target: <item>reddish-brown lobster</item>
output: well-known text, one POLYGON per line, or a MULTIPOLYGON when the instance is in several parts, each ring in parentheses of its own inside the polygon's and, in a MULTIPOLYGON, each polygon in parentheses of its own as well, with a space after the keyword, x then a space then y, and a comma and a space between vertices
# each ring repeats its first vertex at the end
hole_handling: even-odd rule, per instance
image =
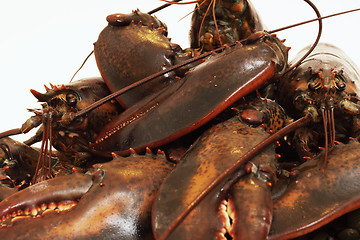
MULTIPOLYGON (((88 150, 90 148, 90 155, 95 154, 94 158, 98 161, 107 161, 103 158, 96 159, 96 155, 114 156, 114 152, 124 155, 131 154, 131 157, 120 160, 124 164, 116 165, 117 159, 105 164, 103 168, 93 174, 93 189, 95 195, 99 195, 99 190, 107 191, 114 197, 118 195, 117 190, 122 196, 127 190, 114 186, 105 180, 107 171, 115 179, 122 179, 121 175, 126 175, 124 182, 128 181, 132 182, 138 179, 140 186, 146 185, 140 182, 147 178, 144 175, 153 169, 161 169, 160 165, 149 169, 142 169, 138 171, 142 163, 129 158, 136 158, 133 148, 138 152, 145 151, 146 147, 154 148, 169 143, 178 138, 187 134, 204 125, 209 121, 214 118, 241 98, 255 90, 269 80, 276 76, 281 76, 287 66, 287 50, 280 41, 273 36, 263 33, 258 33, 253 35, 241 45, 238 44, 216 55, 204 60, 200 59, 194 62, 191 66, 185 65, 181 68, 176 68, 174 73, 163 75, 164 77, 152 83, 155 89, 149 92, 149 96, 143 98, 139 98, 139 90, 142 95, 147 95, 147 90, 137 88, 132 91, 133 96, 129 95, 126 97, 120 96, 120 103, 126 110, 121 113, 120 106, 110 101, 110 109, 117 109, 103 111, 105 117, 100 117, 102 124, 109 120, 111 125, 107 127, 107 130, 100 132, 93 127, 88 128, 89 124, 95 126, 102 128, 101 125, 97 126, 98 118, 91 119, 91 116, 80 117, 73 117, 77 112, 85 107, 76 103, 84 98, 78 98, 76 91, 72 92, 70 85, 62 87, 58 86, 51 87, 46 94, 41 94, 35 91, 31 91, 40 101, 44 100, 46 103, 43 110, 33 110, 40 118, 35 117, 30 120, 36 124, 42 122, 45 128, 50 121, 56 123, 49 127, 55 129, 54 134, 50 131, 44 131, 43 135, 44 139, 50 138, 50 145, 54 144, 60 151, 66 153, 59 157, 61 163, 68 161, 72 164, 86 168, 93 162, 89 159, 88 150), (211 97, 206 102, 206 107, 202 108, 203 101, 191 101, 187 102, 190 96, 206 96, 199 99, 205 99, 210 94, 211 97), (167 100, 171 97, 174 103, 176 99, 185 100, 185 108, 182 110, 167 100), (244 61, 234 62, 232 59, 236 56, 247 56, 249 53, 252 57, 244 61), (246 81, 250 80, 251 84, 234 81, 224 81, 234 79, 238 80, 241 75, 246 81), (161 118, 169 113, 167 118, 172 120, 170 125, 161 118), (71 141, 66 141, 60 140, 63 134, 71 141), (114 116, 119 114, 119 119, 117 122, 112 121, 114 116), (129 176, 128 172, 139 173, 135 175, 139 178, 132 178, 133 173, 129 176), (192 66, 196 66, 184 76, 182 75, 192 66), (166 86, 160 87, 162 82, 170 83, 170 86, 166 86), (265 53, 269 55, 257 56, 257 52, 265 53), (198 80, 203 78, 207 80, 202 83, 198 80), (130 170, 124 167, 129 163, 130 170), (176 75, 182 78, 174 78, 172 74, 176 75), (55 100, 51 100, 53 97, 49 95, 57 96, 55 100), (189 116, 183 114, 184 112, 191 113, 189 116), (230 69, 228 71, 220 70, 222 68, 230 69), (59 138, 54 138, 55 134, 59 134, 59 138), (74 125, 73 119, 78 124, 74 125), (229 67, 229 63, 235 64, 229 67), (83 162, 83 160, 89 160, 89 162, 83 162), (204 88, 205 84, 209 84, 208 86, 204 88), (223 82, 218 80, 223 78, 223 82), (222 94, 217 94, 219 90, 222 94), (76 139, 85 139, 80 141, 76 139), (84 129, 80 128, 84 125, 84 129), (63 129, 67 126, 71 127, 63 129), (119 173, 115 172, 119 169, 119 173), (220 66, 224 63, 223 67, 220 66), (241 73, 247 73, 247 75, 241 73)), ((5 231, 10 237, 14 233, 19 233, 22 237, 26 237, 25 233, 21 233, 18 228, 22 229, 22 223, 17 222, 24 217, 18 217, 24 215, 23 211, 27 210, 34 216, 48 212, 46 209, 50 208, 50 201, 65 201, 64 203, 58 204, 57 211, 60 211, 63 205, 69 200, 75 200, 80 203, 68 212, 61 215, 52 215, 44 217, 42 221, 51 222, 52 226, 57 226, 60 228, 68 228, 68 226, 59 224, 58 219, 62 216, 74 221, 72 225, 85 221, 81 218, 73 218, 72 214, 79 216, 76 211, 85 212, 81 209, 90 210, 89 206, 94 202, 99 202, 105 199, 101 195, 93 200, 92 193, 84 194, 90 186, 81 192, 70 198, 67 193, 64 195, 60 193, 59 198, 52 199, 45 196, 44 199, 40 199, 35 195, 34 199, 28 203, 24 200, 19 201, 21 208, 9 208, 9 204, 5 201, 2 202, 4 210, 2 212, 5 226, 13 224, 14 227, 5 231), (45 203, 44 207, 35 207, 41 203, 45 203), (11 219, 13 216, 16 220, 11 219)), ((141 200, 133 202, 135 205, 139 202, 139 206, 134 206, 135 212, 124 213, 124 208, 113 214, 124 220, 113 220, 111 216, 107 215, 100 215, 101 221, 91 230, 85 226, 73 235, 62 232, 63 236, 68 238, 73 237, 105 237, 109 238, 128 237, 132 239, 136 238, 143 239, 145 235, 151 237, 150 230, 146 230, 149 220, 141 220, 143 216, 137 216, 149 211, 154 200, 154 194, 151 199, 144 202, 141 200), (130 225, 119 225, 119 222, 128 220, 133 219, 130 225), (126 228, 132 228, 133 231, 122 230, 120 226, 126 226, 126 228), (143 235, 143 226, 147 226, 143 235), (91 235, 84 235, 85 232, 91 235), (118 221, 115 225, 113 221, 118 221), (135 228, 138 224, 140 228, 135 228)), ((166 38, 162 23, 147 16, 138 18, 136 11, 134 15, 109 15, 108 20, 112 28, 117 29, 109 31, 113 35, 117 30, 132 34, 134 29, 143 36, 146 36, 147 32, 150 27, 154 27, 159 35, 155 38, 163 38, 159 41, 166 47, 161 47, 165 51, 159 55, 169 57, 163 62, 154 61, 155 66, 146 72, 144 76, 140 75, 134 77, 133 82, 138 76, 144 77, 158 71, 157 67, 164 68, 168 68, 180 62, 183 62, 199 54, 193 50, 183 50, 177 46, 170 43, 166 38), (137 25, 132 25, 131 20, 137 21, 137 25), (129 25, 132 29, 129 31, 125 30, 129 25)), ((253 196, 260 199, 260 195, 266 195, 265 200, 258 202, 254 202, 255 207, 264 206, 261 204, 267 204, 267 211, 271 211, 270 196, 268 187, 275 184, 277 176, 275 164, 264 161, 259 161, 254 159, 252 164, 246 164, 246 168, 238 172, 237 176, 230 176, 236 180, 242 176, 238 187, 232 187, 232 196, 241 198, 253 196), (250 188, 250 192, 242 190, 238 193, 234 189, 250 186, 254 181, 265 190, 266 191, 255 192, 250 188)), ((117 66, 116 62, 122 58, 117 59, 106 54, 107 51, 114 52, 106 46, 107 42, 101 39, 103 33, 99 38, 95 45, 95 52, 104 80, 109 81, 114 77, 106 71, 110 68, 102 60, 110 59, 110 67, 117 66)), ((162 203, 163 199, 156 201, 153 215, 154 233, 158 238, 162 231, 158 227, 160 226, 166 230, 167 226, 163 222, 170 223, 163 216, 161 212, 166 207, 162 203)), ((295 227, 291 224, 290 231, 280 228, 276 228, 270 232, 270 237, 279 235, 283 237, 296 236, 314 229, 316 227, 295 227), (298 229, 306 229, 303 231, 298 229)), ((266 121, 250 118, 247 112, 254 113, 258 113, 259 109, 239 107, 240 118, 251 125, 265 123, 266 121)), ((65 182, 62 177, 54 180, 54 190, 50 188, 45 190, 39 185, 30 186, 29 191, 33 191, 38 188, 43 189, 38 192, 38 197, 46 192, 54 193, 59 189, 66 188, 60 183, 65 182)), ((237 227, 230 230, 227 228, 221 227, 218 229, 214 227, 212 235, 216 236, 218 231, 224 231, 223 236, 225 237, 242 235, 244 237, 246 234, 237 227)), ((254 239, 265 238, 269 231, 271 224, 271 216, 266 212, 266 220, 258 235, 252 236, 254 239)), ((238 131, 238 134, 249 133, 257 137, 253 140, 260 140, 257 134, 250 132, 258 130, 246 127, 236 127, 236 124, 241 124, 236 120, 229 121, 230 126, 238 129, 231 132, 238 131)), ((209 41, 209 32, 199 36, 199 41, 203 40, 204 47, 199 51, 206 50, 212 50, 208 42, 214 42, 217 38, 216 34, 211 34, 214 40, 209 41)), ((160 184, 170 170, 169 166, 163 175, 157 174, 157 183, 150 184, 155 188, 148 189, 152 193, 156 192, 160 184)), ((346 201, 341 203, 346 212, 347 211, 357 208, 356 201, 356 196, 350 196, 345 198, 356 203, 351 205, 346 201)), ((326 150, 333 148, 333 145, 336 135, 334 130, 328 135, 325 129, 325 137, 319 137, 319 139, 330 139, 330 147, 325 143, 326 150)), ((178 165, 177 169, 170 176, 180 171, 181 167, 187 162, 186 157, 193 154, 195 147, 192 147, 178 165)), ((352 129, 348 129, 347 135, 341 131, 345 137, 356 135, 357 134, 353 131, 357 129, 356 120, 356 116, 352 120, 352 129)), ((136 58, 138 54, 134 56, 126 57, 121 61, 131 65, 141 60, 136 58)), ((42 220, 33 221, 32 234, 37 234, 44 231, 37 228, 42 220)), ((275 112, 267 118, 273 128, 275 116, 281 119, 276 113, 282 112, 282 110, 275 110, 275 112)), ((349 162, 352 167, 356 167, 356 158, 352 158, 347 156, 343 156, 342 160, 349 162)), ((339 171, 334 171, 338 178, 351 175, 346 172, 344 174, 341 170, 350 168, 341 166, 339 171)), ((326 158, 328 162, 329 170, 329 176, 332 174, 331 169, 333 161, 336 156, 331 155, 326 158)), ((198 140, 196 144, 197 148, 202 152, 208 147, 206 143, 202 145, 202 140, 198 140)), ((327 216, 325 223, 337 216, 344 213, 344 211, 337 211, 335 214, 327 216)), ((317 118, 316 112, 318 108, 314 107, 309 111, 305 111, 305 113, 311 112, 313 120, 317 118)), ((118 75, 123 73, 125 77, 120 78, 127 78, 129 73, 125 67, 123 70, 119 69, 118 75)), ((355 97, 347 101, 346 106, 349 106, 348 101, 356 104, 357 99, 351 92, 349 98, 355 97)), ((248 144, 250 148, 254 146, 246 140, 239 140, 239 143, 234 145, 248 144)), ((288 192, 285 196, 291 196, 295 190, 290 183, 288 192)), ((282 205, 277 206, 275 201, 275 214, 278 208, 278 213, 283 214, 282 205)), ((190 196, 189 201, 193 201, 191 196, 196 195, 196 191, 187 193, 185 188, 185 195, 190 196)), ((156 42, 152 41, 148 42, 144 42, 150 44, 145 50, 151 50, 156 42)), ((18 194, 22 198, 27 199, 27 192, 23 190, 18 194)), ((232 225, 237 226, 248 220, 238 221, 236 218, 232 225)), ((208 201, 204 200, 199 205, 200 210, 202 205, 207 208, 208 201)), ((325 127, 328 118, 333 123, 332 117, 323 117, 325 127)), ((303 170, 299 167, 299 180, 304 175, 303 170)), ((167 180, 161 189, 166 189, 166 186, 173 188, 167 182, 171 180, 167 180)), ((227 39, 220 37, 217 44, 226 42, 227 39)), ((322 132, 310 130, 311 135, 315 135, 313 132, 321 136, 322 132)), ((348 117, 349 112, 353 115, 358 115, 356 111, 347 111, 346 113, 348 117)), ((17 205, 14 200, 10 196, 8 201, 12 204, 17 205)), ((205 21, 210 30, 215 28, 210 23, 205 21)), ((25 124, 21 131, 27 131, 29 124, 25 124)), ((307 175, 321 175, 315 170, 307 175)), ((235 159, 242 155, 240 151, 236 151, 235 159)), ((139 195, 129 197, 133 200, 139 198, 143 198, 139 195)), ((49 233, 46 236, 57 236, 57 232, 49 233)), ((110 89, 122 88, 124 86, 110 86, 110 89)), ((124 201, 125 198, 117 199, 112 203, 124 201)), ((219 37, 223 29, 217 27, 219 37)), ((317 77, 321 79, 316 82, 322 81, 322 75, 318 73, 317 77)), ((162 193, 167 193, 169 190, 161 190, 158 196, 162 193)), ((259 229, 255 223, 250 225, 255 229, 259 229)), ((276 227, 276 214, 272 225, 276 227)), ((308 150, 309 155, 317 153, 310 150, 308 150)), ((41 171, 49 170, 49 167, 43 167, 41 171)), ((226 183, 226 189, 229 189, 231 183, 226 183)), ((336 76, 339 82, 344 78, 336 76)), ((89 95, 90 101, 94 101, 92 95, 89 95)), ((274 154, 268 154, 269 158, 272 159, 274 154)), ((309 97, 309 102, 314 102, 315 100, 309 97)), ((35 139, 31 139, 26 143, 32 143, 35 139)), ((226 156, 226 145, 220 145, 224 148, 226 156)), ((152 153, 147 148, 147 156, 152 153)), ((310 147, 306 144, 302 144, 301 147, 310 147)), ((83 87, 75 89, 81 92, 83 87)), ((230 116, 221 116, 221 120, 230 116)), ((230 36, 235 37, 234 33, 230 32, 230 36)), ((302 136, 298 131, 295 136, 302 136)), ((45 155, 52 153, 50 149, 45 155)), ((219 203, 220 199, 217 199, 215 205, 219 203)), ((180 227, 176 231, 184 231, 180 227)), ((332 115, 327 109, 326 114, 332 115)), ((343 107, 339 109, 347 109, 350 107, 343 107)), ((99 97, 99 94, 95 93, 94 96, 99 97)), ((195 174, 195 178, 202 177, 195 174)), ((314 218, 321 216, 321 212, 314 218)), ((190 230, 188 234, 195 234, 190 230)), ((219 6, 214 3, 214 8, 219 6)), ((240 211, 235 206, 236 212, 240 211)), ((97 216, 94 211, 93 217, 97 216)), ((340 199, 334 202, 339 203, 340 199)), ((230 43, 234 40, 230 38, 230 43)), ((347 88, 345 92, 350 92, 347 88)), ((53 184, 49 182, 49 187, 53 184)), ((147 215, 146 219, 149 219, 149 215, 147 215)), ((200 219, 205 217, 200 215, 200 219)), ((187 224, 185 219, 183 224, 187 224)), ((252 228, 248 228, 250 233, 252 228)), ((161 52, 157 49, 156 53, 161 52)), ((107 104, 104 108, 108 109, 107 104)), ((215 124, 219 119, 212 123, 215 124)), ((148 192, 143 191, 144 195, 148 192)), ((224 6, 227 6, 224 0, 224 6)), ((118 52, 116 55, 122 55, 118 52)), ((339 91, 339 85, 336 85, 339 91)), ((181 186, 187 188, 187 185, 181 186)), ((358 155, 354 152, 355 157, 358 155)), ((244 160, 243 165, 247 162, 244 160)), ((311 199, 309 196, 306 200, 311 199)), ((122 37, 121 33, 118 37, 122 37)), ((115 71, 119 68, 115 67, 115 71)), ((351 85, 350 81, 347 85, 351 85)), ((95 116, 100 116, 95 113, 95 116)), ((194 161, 198 159, 195 157, 194 161)), ((151 54, 155 53, 150 51, 151 54)))

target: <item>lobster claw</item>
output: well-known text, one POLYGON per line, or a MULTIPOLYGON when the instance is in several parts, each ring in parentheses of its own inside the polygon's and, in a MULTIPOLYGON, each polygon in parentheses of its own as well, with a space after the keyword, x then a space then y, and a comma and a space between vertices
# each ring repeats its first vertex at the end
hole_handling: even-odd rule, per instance
MULTIPOLYGON (((269 135, 262 128, 252 128, 245 125, 233 118, 212 128, 203 135, 188 151, 172 172, 164 181, 160 189, 155 203, 153 209, 153 223, 154 233, 157 238, 165 232, 169 225, 191 202, 207 186, 219 175, 253 146, 269 135)), ((223 237, 226 232, 231 233, 228 217, 226 211, 221 211, 222 207, 221 203, 229 191, 233 183, 237 182, 239 178, 247 174, 244 169, 224 181, 219 186, 212 190, 170 235, 168 239, 213 239, 214 236, 223 237)), ((261 188, 260 192, 265 197, 254 201, 256 208, 265 213, 267 224, 260 223, 264 230, 259 231, 266 236, 270 228, 271 216, 271 199, 269 189, 261 188)), ((275 157, 274 149, 270 147, 253 161, 272 162, 275 157)), ((233 205, 244 205, 243 199, 237 195, 242 195, 238 190, 234 190, 231 197, 233 205)), ((263 222, 263 213, 254 215, 261 216, 261 218, 252 219, 252 222, 246 222, 250 225, 258 226, 259 222, 263 222)), ((255 239, 259 235, 253 235, 255 239)), ((235 207, 232 209, 239 209, 239 207, 235 207)), ((239 220, 240 224, 245 224, 239 220)), ((241 189, 240 192, 245 193, 241 189)))
POLYGON ((5 239, 90 239, 152 239, 152 234, 150 220, 151 206, 158 188, 165 177, 173 168, 173 164, 162 157, 148 154, 144 156, 138 155, 126 158, 117 157, 108 163, 98 164, 99 170, 95 171, 92 175, 76 173, 70 175, 62 176, 35 184, 2 201, 0 205, 0 217, 9 216, 4 228, 0 228, 0 235, 5 239), (10 216, 22 215, 22 210, 27 208, 34 209, 34 217, 28 216, 21 221, 13 224, 10 216), (65 200, 73 200, 78 203, 70 209, 61 209, 60 203, 65 200), (46 206, 50 206, 49 202, 56 207, 55 211, 47 214, 46 206))
POLYGON ((206 131, 202 135, 185 154, 175 168, 164 181, 158 193, 153 210, 153 227, 155 236, 161 238, 167 237, 174 239, 224 239, 228 233, 233 239, 249 239, 254 240, 265 239, 269 233, 272 220, 272 201, 270 188, 276 181, 277 162, 274 146, 264 147, 260 155, 253 157, 252 162, 247 162, 243 156, 265 139, 269 139, 269 132, 285 126, 289 120, 283 109, 272 100, 256 99, 250 103, 239 107, 237 116, 216 125, 206 131), (263 127, 251 127, 243 123, 242 117, 248 113, 248 108, 258 112, 262 117, 258 119, 263 127), (229 169, 235 162, 242 164, 240 168, 218 182, 218 177, 225 172, 229 173, 229 169), (197 202, 199 194, 202 201, 197 202), (209 185, 214 187, 209 190, 209 185), (207 195, 202 194, 207 191, 207 195))
POLYGON ((212 119, 235 102, 252 92, 274 77, 284 72, 286 68, 287 52, 284 45, 277 39, 263 33, 261 38, 246 45, 239 45, 226 49, 221 53, 211 56, 204 62, 191 69, 186 75, 158 93, 150 96, 144 101, 139 102, 122 113, 99 133, 98 138, 91 146, 94 151, 106 155, 110 155, 112 151, 122 155, 128 154, 128 149, 133 148, 138 151, 143 151, 146 147, 155 148, 168 143, 195 130, 212 119))
POLYGON ((283 195, 274 201, 274 212, 273 221, 268 239, 287 239, 296 237, 312 231, 347 213, 360 207, 360 185, 355 181, 360 178, 359 171, 353 171, 360 168, 359 155, 360 143, 356 141, 351 141, 347 144, 336 145, 328 157, 327 165, 325 171, 323 168, 323 161, 322 156, 304 163, 298 170, 299 174, 296 179, 296 181, 292 181, 283 195))
MULTIPOLYGON (((171 43, 166 36, 166 26, 160 21, 148 14, 142 13, 139 11, 134 11, 130 14, 112 14, 107 17, 108 25, 103 29, 94 45, 94 52, 98 68, 104 80, 111 92, 114 92, 127 86, 143 78, 167 68, 173 65, 175 53, 171 47, 171 43)), ((144 97, 167 86, 174 76, 174 74, 167 74, 158 78, 151 82, 138 87, 116 98, 117 100, 125 109, 131 106, 144 97)))

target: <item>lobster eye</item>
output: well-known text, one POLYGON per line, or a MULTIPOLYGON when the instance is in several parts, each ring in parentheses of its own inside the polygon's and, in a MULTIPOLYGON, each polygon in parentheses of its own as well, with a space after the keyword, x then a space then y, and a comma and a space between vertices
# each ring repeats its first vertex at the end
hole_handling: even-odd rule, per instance
POLYGON ((311 68, 310 70, 310 76, 309 76, 310 78, 308 84, 308 89, 313 92, 321 88, 322 86, 321 77, 318 72, 314 73, 311 68))
POLYGON ((82 117, 77 117, 79 118, 75 118, 73 122, 73 123, 77 125, 81 124, 84 120, 84 118, 82 117))
POLYGON ((309 82, 308 85, 308 89, 312 91, 315 91, 316 89, 316 84, 313 82, 309 82))
POLYGON ((321 82, 319 81, 314 80, 314 81, 309 82, 308 85, 308 89, 313 92, 320 88, 321 88, 321 82))
POLYGON ((344 91, 346 87, 345 78, 344 74, 343 76, 343 71, 341 71, 335 75, 335 86, 338 91, 344 91))
POLYGON ((66 95, 66 99, 67 103, 72 107, 75 107, 77 103, 77 99, 76 95, 72 94, 73 93, 69 93, 66 95))
POLYGON ((344 82, 340 80, 339 80, 335 82, 336 89, 339 91, 344 91, 346 87, 346 86, 345 82, 344 82))

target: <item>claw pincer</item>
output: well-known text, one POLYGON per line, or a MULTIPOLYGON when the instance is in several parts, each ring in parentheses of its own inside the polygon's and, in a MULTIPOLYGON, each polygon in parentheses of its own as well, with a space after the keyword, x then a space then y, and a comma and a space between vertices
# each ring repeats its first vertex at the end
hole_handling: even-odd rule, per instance
MULTIPOLYGON (((270 187, 275 181, 276 164, 274 148, 270 147, 252 160, 250 170, 246 162, 240 171, 227 179, 204 198, 199 204, 170 235, 168 239, 213 239, 217 237, 224 238, 226 234, 235 234, 231 237, 238 238, 242 235, 247 239, 265 239, 269 231, 272 217, 272 203, 270 191, 270 187), (244 225, 241 233, 232 227, 244 225), (229 214, 233 219, 229 221, 229 214), (230 207, 226 202, 232 203, 230 207)), ((196 196, 220 174, 245 153, 259 142, 268 137, 268 133, 261 127, 253 128, 241 122, 237 116, 218 124, 207 131, 196 141, 165 180, 160 189, 153 210, 153 223, 154 233, 157 238, 167 229, 169 224, 190 204, 196 196)))
POLYGON ((355 170, 360 168, 359 159, 360 142, 353 140, 349 144, 344 144, 336 145, 329 156, 326 170, 323 169, 323 155, 305 163, 296 169, 300 173, 289 185, 285 193, 279 198, 274 201, 274 215, 270 233, 268 239, 288 239, 297 237, 303 235, 312 231, 347 213, 360 207, 360 187, 358 183, 355 179, 359 179, 359 171, 355 170))
MULTIPOLYGON (((136 10, 129 14, 112 14, 107 17, 108 25, 100 34, 98 39, 94 44, 94 52, 99 70, 110 91, 114 92, 150 75, 170 67, 183 57, 186 59, 190 57, 185 54, 181 58, 177 53, 182 53, 182 49, 176 44, 172 44, 167 37, 167 27, 162 22, 148 14, 136 10)), ((168 73, 154 80, 128 92, 117 98, 119 102, 124 108, 128 108, 146 96, 150 95, 169 85, 175 76, 175 73, 168 73)))
POLYGON ((165 177, 174 166, 161 156, 147 154, 143 156, 131 156, 127 158, 115 157, 111 162, 102 164, 97 166, 99 170, 90 175, 77 173, 72 175, 59 177, 33 185, 26 189, 11 196, 0 203, 0 210, 6 227, 0 229, 0 235, 6 239, 126 239, 152 239, 152 234, 150 221, 151 209, 158 188, 165 177), (61 212, 59 208, 54 208, 55 212, 43 215, 41 206, 50 206, 50 202, 64 201, 65 200, 74 200, 78 203, 69 210, 61 212), (42 215, 27 216, 28 219, 16 222, 11 219, 19 213, 22 214, 28 208, 39 209, 42 215), (84 179, 86 184, 82 184, 77 178, 84 179))

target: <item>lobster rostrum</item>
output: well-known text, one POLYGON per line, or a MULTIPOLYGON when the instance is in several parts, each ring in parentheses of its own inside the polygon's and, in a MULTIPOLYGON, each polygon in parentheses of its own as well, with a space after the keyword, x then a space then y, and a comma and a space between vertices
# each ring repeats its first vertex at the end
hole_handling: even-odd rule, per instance
MULTIPOLYGON (((125 112, 121 114, 119 122, 110 125, 103 135, 100 135, 99 140, 95 140, 93 146, 95 153, 100 153, 104 152, 100 143, 102 138, 109 140, 108 143, 114 141, 111 137, 118 126, 125 126, 121 131, 122 132, 126 129, 130 129, 126 131, 138 131, 132 124, 138 122, 143 119, 146 119, 142 124, 149 126, 153 122, 158 122, 159 125, 166 125, 157 116, 162 115, 162 111, 156 110, 160 108, 160 103, 165 112, 169 112, 166 110, 174 106, 163 104, 166 100, 163 100, 173 96, 175 92, 185 86, 190 85, 190 81, 196 81, 188 79, 195 79, 198 75, 200 80, 208 71, 214 70, 210 67, 216 65, 215 62, 219 63, 228 56, 227 60, 234 61, 238 60, 237 55, 244 56, 248 50, 248 54, 252 48, 257 49, 261 52, 264 50, 268 53, 275 53, 276 58, 263 61, 264 63, 258 70, 257 74, 251 71, 249 78, 253 80, 259 80, 261 81, 254 84, 243 83, 245 86, 250 88, 244 90, 236 85, 233 91, 228 95, 220 97, 215 105, 211 105, 215 112, 215 113, 206 109, 200 118, 193 119, 195 127, 193 128, 187 126, 189 125, 180 125, 180 130, 175 130, 176 134, 172 135, 173 132, 160 136, 158 141, 154 138, 151 137, 150 143, 145 140, 145 145, 141 145, 141 143, 134 147, 143 150, 146 145, 157 147, 180 136, 184 135, 189 132, 213 118, 219 113, 235 102, 239 99, 251 92, 268 80, 270 80, 273 76, 283 72, 286 67, 286 62, 287 50, 277 38, 264 33, 257 33, 248 39, 243 46, 237 44, 235 48, 230 48, 222 53, 211 57, 207 59, 202 63, 191 70, 185 77, 175 81, 170 86, 163 89, 146 98, 146 100, 140 100, 140 102, 135 102, 133 106, 129 107, 125 112), (222 105, 222 100, 226 100, 224 105, 222 105), (270 74, 260 75, 264 73, 268 73, 270 74), (161 138, 166 138, 165 142, 161 138), (150 144, 155 141, 153 146, 150 144), (255 74, 254 78, 250 76, 255 74), (109 132, 111 135, 109 138, 109 132)), ((219 83, 211 84, 216 80, 214 76, 223 78, 225 83, 226 79, 239 74, 234 69, 230 69, 235 71, 234 72, 216 71, 211 72, 215 75, 206 75, 212 77, 206 82, 210 85, 209 90, 216 89, 219 83)), ((127 154, 133 150, 128 150, 128 146, 126 146, 124 150, 118 150, 122 154, 127 154)), ((195 94, 191 91, 189 89, 184 89, 184 93, 188 92, 188 96, 195 94)), ((139 136, 137 135, 128 134, 128 140, 139 136)), ((109 155, 113 152, 111 148, 110 150, 106 150, 105 155, 109 155)), ((269 228, 269 223, 267 223, 264 232, 267 232, 269 228)), ((179 94, 176 98, 180 99, 183 95, 179 94)), ((248 65, 239 65, 246 69, 248 65)), ((63 123, 68 123, 68 119, 64 119, 63 123)), ((116 152, 118 147, 116 143, 114 148, 116 152)), ((54 222, 61 217, 54 217, 54 222)), ((194 91, 196 92, 202 93, 202 88, 198 91, 194 91)), ((171 113, 169 119, 173 120, 172 115, 171 113)), ((147 131, 151 128, 147 127, 144 131, 147 131)), ((251 182, 251 180, 244 180, 245 181, 251 182)), ((229 69, 227 65, 225 69, 229 69)), ((268 195, 265 190, 265 195, 268 195)), ((97 228, 102 230, 102 227, 97 228)), ((247 173, 251 171, 244 171, 247 173)), ((197 104, 200 106, 203 104, 197 104)), ((77 205, 74 210, 78 207, 77 205)), ((125 130, 125 135, 127 134, 125 130)), ((84 208, 89 209, 89 207, 84 208)), ((34 227, 36 227, 36 222, 34 227)))

